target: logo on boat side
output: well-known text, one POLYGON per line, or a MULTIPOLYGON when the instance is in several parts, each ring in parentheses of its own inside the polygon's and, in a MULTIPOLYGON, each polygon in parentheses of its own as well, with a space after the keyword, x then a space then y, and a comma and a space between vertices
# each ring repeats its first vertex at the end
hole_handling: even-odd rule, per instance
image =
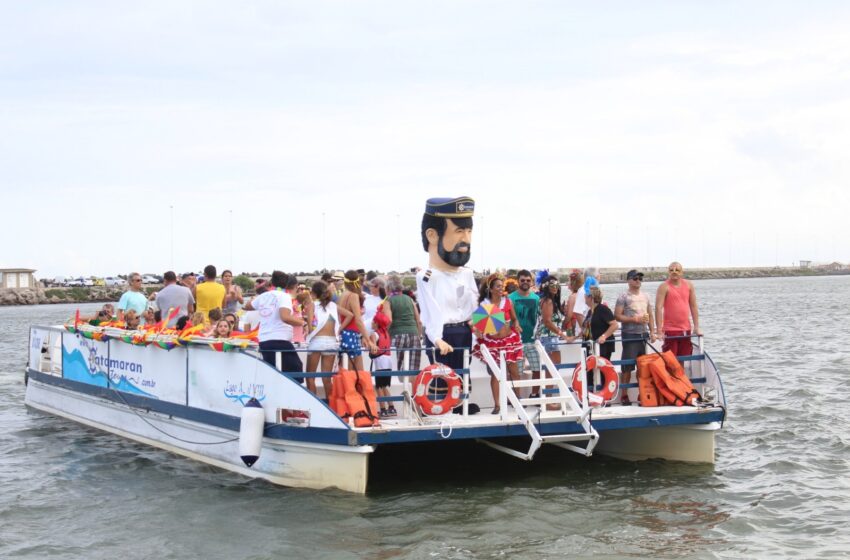
POLYGON ((238 402, 244 406, 249 399, 254 398, 261 402, 266 399, 264 384, 249 383, 243 386, 243 382, 230 382, 228 379, 225 383, 224 396, 234 402, 238 402))
POLYGON ((144 371, 141 363, 122 360, 117 360, 98 355, 98 349, 96 344, 93 344, 84 339, 80 341, 81 345, 88 350, 88 368, 91 374, 93 375, 100 371, 104 372, 111 377, 117 372, 122 373, 131 373, 140 374, 144 371))

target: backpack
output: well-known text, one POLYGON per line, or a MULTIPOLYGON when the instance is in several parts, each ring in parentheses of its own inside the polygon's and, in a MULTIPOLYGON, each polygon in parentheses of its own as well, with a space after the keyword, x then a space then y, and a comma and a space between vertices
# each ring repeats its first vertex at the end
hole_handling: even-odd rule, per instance
POLYGON ((370 359, 374 359, 380 356, 390 355, 391 339, 388 330, 391 320, 382 312, 383 303, 378 308, 373 321, 374 331, 378 337, 376 344, 378 349, 376 353, 369 352, 370 359))

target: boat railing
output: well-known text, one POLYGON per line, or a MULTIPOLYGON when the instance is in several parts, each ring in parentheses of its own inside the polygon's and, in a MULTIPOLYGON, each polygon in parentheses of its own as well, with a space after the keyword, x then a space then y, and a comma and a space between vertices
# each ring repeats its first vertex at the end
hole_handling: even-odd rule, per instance
MULTIPOLYGON (((408 369, 412 352, 424 352, 426 357, 432 361, 433 347, 397 347, 393 346, 388 349, 397 355, 403 353, 403 370, 371 370, 372 377, 395 377, 401 379, 403 390, 412 395, 411 381, 420 371, 408 369)), ((700 335, 666 337, 670 339, 697 338, 695 348, 697 352, 689 356, 676 356, 684 366, 693 384, 698 385, 706 383, 705 369, 704 337, 700 335), (693 371, 689 363, 698 363, 698 372, 693 371)), ((589 355, 599 355, 599 345, 594 342, 582 340, 558 342, 558 347, 578 347, 583 349, 581 361, 569 361, 553 364, 558 371, 566 370, 571 371, 584 364, 584 356, 589 355)), ((328 378, 333 376, 337 371, 293 372, 282 371, 282 354, 286 352, 290 353, 307 354, 312 353, 305 348, 300 347, 293 349, 267 351, 277 353, 277 367, 282 373, 291 377, 308 378, 328 378)), ((455 347, 464 352, 464 362, 468 366, 456 372, 463 378, 463 388, 462 395, 465 414, 468 409, 469 385, 469 347, 455 347)), ((618 336, 611 339, 615 343, 643 340, 648 343, 647 352, 653 352, 650 341, 639 337, 618 336)), ((597 391, 603 388, 599 367, 593 369, 593 383, 592 391, 597 391)), ((636 359, 611 359, 613 366, 636 366, 636 359)), ((378 397, 379 402, 400 402, 405 400, 405 395, 378 397)), ((340 364, 348 368, 348 355, 342 351, 339 355, 340 364)), ((621 389, 638 388, 638 382, 621 384, 621 389)), ((558 390, 554 388, 543 388, 542 393, 549 395, 556 394, 558 390)))
MULTIPOLYGON (((387 351, 398 353, 403 353, 401 370, 370 370, 372 377, 394 377, 399 378, 402 384, 402 395, 381 396, 377 397, 378 402, 406 402, 413 393, 412 381, 421 371, 410 369, 411 352, 425 352, 426 356, 434 351, 433 347, 400 347, 390 346, 387 351)), ((282 374, 292 378, 315 379, 331 378, 339 372, 335 371, 284 371, 282 365, 282 356, 286 353, 306 354, 319 353, 303 347, 297 347, 292 349, 261 350, 262 352, 275 353, 275 366, 282 374)), ((470 347, 454 347, 455 351, 463 351, 463 361, 466 367, 454 370, 462 379, 462 416, 468 416, 469 412, 470 380, 470 347)), ((347 369, 351 361, 348 354, 343 351, 338 353, 334 364, 347 369)), ((260 353, 258 348, 244 351, 260 353)))
MULTIPOLYGON (((424 353, 427 359, 434 349, 422 346, 394 347, 388 348, 393 354, 393 368, 398 362, 398 355, 402 354, 402 369, 371 371, 372 377, 394 377, 399 379, 402 385, 402 395, 378 396, 380 402, 405 402, 413 394, 412 379, 421 372, 409 368, 413 353, 424 353)), ((38 327, 50 333, 49 340, 44 342, 44 348, 30 349, 31 367, 40 371, 61 375, 61 336, 65 333, 66 327, 38 327)), ((678 356, 679 361, 684 364, 694 385, 709 384, 717 379, 715 374, 710 381, 706 376, 706 355, 704 349, 704 338, 700 335, 690 335, 690 339, 696 337, 695 352, 692 356, 678 356)), ((584 349, 590 354, 599 355, 599 345, 586 341, 577 340, 571 342, 561 341, 559 347, 576 349, 571 351, 580 361, 567 360, 553 365, 556 370, 572 370, 584 364, 584 349)), ((312 353, 305 347, 301 346, 288 350, 266 350, 275 353, 278 371, 291 378, 330 378, 337 371, 283 371, 282 358, 284 352, 292 352, 304 355, 312 353)), ((455 349, 463 351, 465 367, 456 372, 462 377, 462 400, 463 414, 467 416, 470 393, 470 347, 459 347, 455 349)), ((260 353, 255 343, 246 347, 234 347, 228 350, 251 354, 258 358, 260 353)), ((602 388, 600 368, 594 368, 592 390, 597 391, 602 388)), ((613 359, 613 365, 621 367, 635 365, 637 360, 613 359)), ((208 343, 200 344, 194 343, 185 348, 213 351, 208 343)), ((622 335, 613 339, 616 344, 641 339, 622 335)), ((543 387, 541 393, 548 396, 557 393, 557 389, 543 387)), ((348 366, 348 355, 342 351, 339 363, 348 366)), ((637 382, 621 385, 622 390, 639 387, 637 382)), ((670 339, 687 338, 686 336, 670 337, 670 339)), ((648 347, 647 352, 653 351, 648 347)), ((31 348, 34 343, 31 339, 31 348)))

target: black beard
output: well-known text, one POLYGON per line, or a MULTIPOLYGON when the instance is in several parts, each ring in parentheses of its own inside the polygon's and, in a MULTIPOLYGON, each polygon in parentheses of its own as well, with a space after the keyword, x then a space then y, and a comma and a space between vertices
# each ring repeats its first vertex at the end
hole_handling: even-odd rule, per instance
POLYGON ((449 265, 455 267, 460 267, 465 265, 469 261, 471 254, 470 244, 463 242, 457 243, 451 251, 446 251, 443 246, 443 239, 441 235, 438 241, 438 255, 449 265), (466 248, 466 252, 459 251, 460 248, 466 248))

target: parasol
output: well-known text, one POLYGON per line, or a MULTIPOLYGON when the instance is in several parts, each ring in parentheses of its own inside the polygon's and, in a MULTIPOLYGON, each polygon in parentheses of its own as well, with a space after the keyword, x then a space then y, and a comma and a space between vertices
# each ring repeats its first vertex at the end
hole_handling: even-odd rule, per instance
POLYGON ((506 324, 505 313, 493 304, 482 304, 472 313, 472 320, 474 327, 485 334, 495 334, 506 324))

